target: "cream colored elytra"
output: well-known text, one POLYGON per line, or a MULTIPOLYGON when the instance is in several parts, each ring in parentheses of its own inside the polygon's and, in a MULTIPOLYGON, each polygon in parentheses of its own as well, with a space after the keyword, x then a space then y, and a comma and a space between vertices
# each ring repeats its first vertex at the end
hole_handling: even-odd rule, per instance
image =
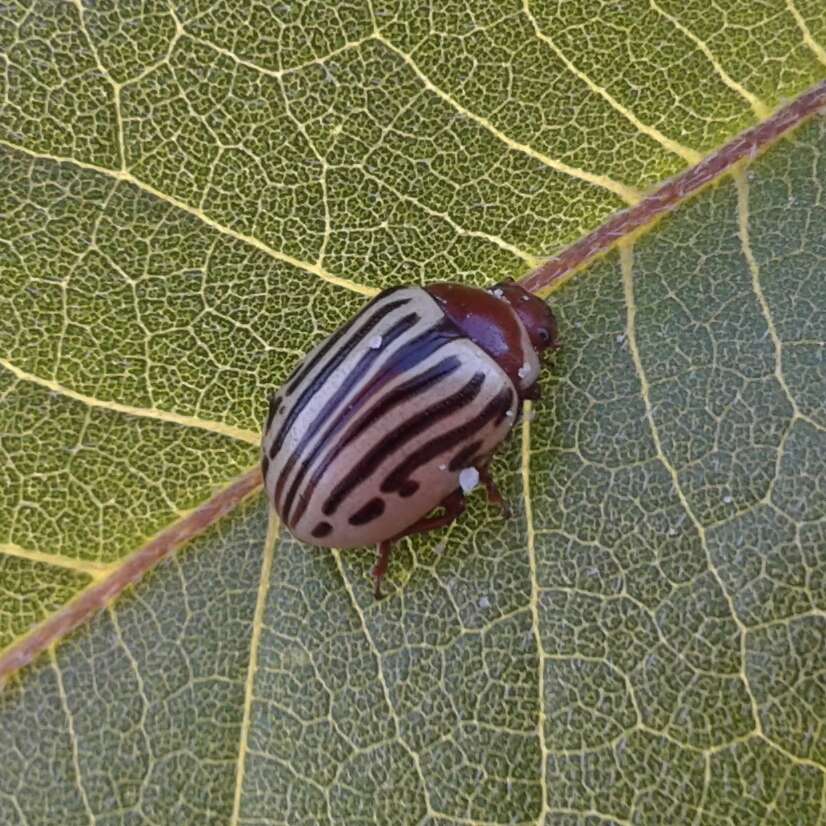
POLYGON ((461 480, 480 476, 461 472, 473 467, 480 472, 490 494, 502 501, 487 473, 489 458, 514 425, 524 399, 536 389, 540 366, 538 348, 556 345, 554 319, 543 303, 514 285, 489 292, 446 283, 426 288, 406 287, 384 291, 351 320, 308 354, 272 398, 264 431, 262 466, 268 498, 285 524, 298 539, 315 545, 344 548, 380 543, 445 521, 424 518, 435 508, 451 501, 451 512, 461 512, 461 480), (533 336, 534 319, 551 319, 533 336))

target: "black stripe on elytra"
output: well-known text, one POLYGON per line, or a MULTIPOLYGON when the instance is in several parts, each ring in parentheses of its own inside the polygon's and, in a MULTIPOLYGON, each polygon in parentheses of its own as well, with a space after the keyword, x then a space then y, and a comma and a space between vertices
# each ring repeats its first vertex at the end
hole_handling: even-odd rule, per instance
POLYGON ((350 516, 348 521, 351 525, 356 526, 364 525, 380 517, 385 512, 385 503, 382 498, 376 497, 373 498, 357 511, 350 516))
POLYGON ((303 365, 287 385, 285 394, 288 398, 300 385, 306 377, 343 336, 371 309, 386 298, 405 287, 393 287, 381 292, 376 296, 363 308, 348 321, 334 332, 309 362, 303 365))
POLYGON ((313 528, 311 535, 315 538, 323 538, 330 534, 332 530, 332 526, 329 522, 321 521, 313 528))
POLYGON ((372 447, 338 484, 324 503, 322 512, 329 517, 355 489, 373 473, 384 460, 401 449, 410 441, 436 424, 472 402, 478 396, 485 379, 485 374, 480 372, 475 374, 460 390, 450 396, 440 400, 406 421, 389 433, 377 444, 372 447))
POLYGON ((303 463, 296 475, 287 497, 287 503, 297 503, 294 514, 291 519, 286 513, 283 517, 286 524, 294 527, 302 518, 320 480, 347 445, 362 434, 367 428, 376 424, 391 411, 422 394, 449 376, 458 369, 461 363, 457 356, 450 356, 395 387, 381 398, 356 421, 332 448, 313 471, 311 477, 300 495, 296 497, 296 493, 316 457, 317 450, 303 463))
POLYGON ((469 466, 471 460, 483 444, 483 440, 477 440, 458 451, 448 465, 448 469, 451 471, 461 470, 469 466))
POLYGON ((269 467, 270 461, 265 453, 262 457, 261 463, 261 467, 262 479, 266 485, 266 480, 267 472, 269 467))
POLYGON ((268 403, 268 414, 264 431, 266 433, 268 432, 276 415, 281 406, 281 399, 276 395, 274 394, 270 396, 268 403))
POLYGON ((295 402, 290 408, 282 423, 269 451, 270 459, 275 458, 282 445, 287 433, 297 418, 309 402, 324 385, 330 376, 358 343, 365 338, 374 327, 387 315, 410 301, 410 298, 389 302, 382 305, 357 329, 347 342, 340 345, 329 360, 303 391, 295 402))
POLYGON ((503 415, 502 411, 509 409, 513 399, 513 389, 507 388, 490 401, 478 415, 423 445, 407 457, 388 474, 381 484, 380 489, 383 493, 397 492, 405 488, 412 481, 408 478, 416 469, 439 456, 467 438, 474 435, 496 418, 503 415))
MULTIPOLYGON (((454 338, 454 334, 437 324, 398 349, 372 379, 346 406, 304 459, 294 479, 286 498, 286 502, 292 502, 311 465, 339 432, 353 417, 370 397, 395 377, 408 371, 454 338)), ((337 455, 369 426, 377 422, 392 409, 425 391, 458 369, 461 361, 455 356, 451 356, 394 388, 358 420, 333 447, 313 474, 304 493, 303 501, 306 505, 323 474, 337 455)), ((287 512, 282 516, 287 525, 297 523, 303 514, 304 508, 300 505, 292 523, 287 512)))
MULTIPOLYGON (((275 502, 281 502, 284 486, 296 462, 316 434, 325 426, 326 422, 341 406, 346 396, 352 392, 382 353, 380 349, 368 348, 347 376, 342 379, 337 390, 327 400, 324 405, 306 429, 308 438, 301 440, 281 469, 275 491, 275 502)), ((382 335, 382 348, 393 343, 396 339, 418 323, 420 319, 419 313, 411 312, 400 319, 382 335)), ((289 508, 285 507, 282 512, 282 517, 289 526, 289 508)), ((297 486, 294 483, 291 489, 293 496, 297 486)), ((286 501, 291 503, 292 496, 288 495, 286 501)), ((352 407, 352 400, 345 409, 352 407)))

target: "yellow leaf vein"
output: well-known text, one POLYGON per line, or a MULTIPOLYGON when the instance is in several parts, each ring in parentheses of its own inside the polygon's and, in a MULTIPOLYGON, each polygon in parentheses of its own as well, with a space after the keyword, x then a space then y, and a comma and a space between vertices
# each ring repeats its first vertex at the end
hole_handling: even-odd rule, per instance
POLYGON ((243 233, 221 224, 212 218, 202 208, 192 206, 157 189, 153 186, 139 179, 127 170, 115 170, 69 157, 40 152, 5 140, 0 138, 0 145, 14 151, 22 153, 34 158, 73 165, 79 168, 99 173, 135 186, 139 189, 168 204, 195 217, 214 230, 251 246, 266 254, 274 259, 310 273, 329 283, 342 287, 356 293, 372 297, 379 291, 374 288, 368 287, 331 273, 317 263, 299 259, 275 249, 253 236, 243 233))
POLYGON ((115 401, 98 399, 75 391, 62 385, 56 381, 40 377, 23 370, 0 356, 0 366, 10 372, 19 380, 37 385, 65 397, 79 402, 89 407, 102 409, 133 416, 209 431, 255 445, 260 444, 260 433, 219 422, 181 414, 155 408, 144 408, 120 403, 115 401))
POLYGON ((826 49, 815 41, 804 18, 796 7, 793 0, 786 0, 786 4, 787 8, 794 18, 796 23, 802 34, 805 45, 810 49, 820 62, 826 65, 826 49))
POLYGON ((628 121, 642 134, 651 139, 670 152, 677 155, 690 164, 697 164, 702 158, 702 153, 683 145, 663 133, 654 127, 641 121, 636 115, 613 96, 604 88, 593 81, 568 58, 549 36, 544 33, 530 9, 529 0, 523 0, 523 10, 533 27, 537 38, 551 49, 554 53, 563 63, 568 71, 584 83, 590 91, 602 98, 617 112, 628 121))
POLYGON ((255 686, 255 680, 258 664, 258 658, 267 600, 271 578, 275 544, 280 526, 273 512, 270 508, 268 514, 268 528, 264 545, 262 563, 250 642, 250 652, 245 687, 242 722, 239 743, 239 752, 236 773, 233 805, 230 826, 236 826, 239 822, 247 754, 249 753, 249 735, 255 686))
POLYGON ((554 170, 611 192, 630 205, 638 203, 641 199, 641 195, 635 188, 606 176, 578 168, 552 158, 526 144, 516 141, 497 128, 490 120, 467 109, 446 92, 434 84, 410 56, 380 33, 376 33, 376 39, 401 58, 413 71, 428 91, 434 93, 462 115, 482 126, 504 144, 517 152, 527 155, 554 170))
POLYGON ((705 528, 693 510, 683 490, 675 467, 665 453, 654 417, 647 374, 643 366, 637 340, 636 321, 636 307, 633 278, 633 242, 627 239, 619 243, 620 258, 627 315, 627 338, 629 350, 638 379, 648 425, 653 440, 657 458, 669 474, 675 494, 696 531, 710 571, 727 605, 732 618, 738 630, 740 641, 740 679, 749 698, 755 734, 764 737, 756 698, 751 688, 746 669, 746 642, 748 630, 737 613, 733 599, 713 562, 708 545, 705 528))
POLYGON ((768 118, 771 113, 771 108, 764 102, 729 75, 715 56, 707 44, 703 41, 676 18, 660 7, 655 0, 648 0, 654 11, 668 21, 697 47, 711 64, 723 83, 747 101, 755 115, 762 120, 768 118))

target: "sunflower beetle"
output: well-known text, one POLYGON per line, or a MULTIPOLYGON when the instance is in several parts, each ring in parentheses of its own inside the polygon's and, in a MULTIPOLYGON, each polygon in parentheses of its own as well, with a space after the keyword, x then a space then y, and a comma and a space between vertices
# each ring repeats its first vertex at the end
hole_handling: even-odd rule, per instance
POLYGON ((262 471, 268 499, 292 534, 301 541, 325 547, 348 548, 377 543, 379 557, 373 572, 377 599, 393 542, 405 536, 431 531, 449 524, 463 512, 465 490, 478 480, 485 486, 489 501, 508 511, 488 470, 492 454, 511 430, 525 399, 539 399, 538 377, 542 350, 559 348, 556 320, 545 303, 510 280, 486 290, 452 283, 397 287, 381 292, 356 315, 310 352, 271 398, 262 441, 262 471))

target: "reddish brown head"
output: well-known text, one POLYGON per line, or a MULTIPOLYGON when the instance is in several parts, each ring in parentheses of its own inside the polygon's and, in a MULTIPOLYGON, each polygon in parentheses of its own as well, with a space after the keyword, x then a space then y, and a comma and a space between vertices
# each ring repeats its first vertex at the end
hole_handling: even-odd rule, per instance
POLYGON ((537 352, 541 354, 546 349, 558 350, 561 346, 558 337, 558 329, 556 320, 551 310, 546 303, 511 280, 507 280, 494 286, 491 290, 496 296, 504 299, 514 310, 527 331, 532 345, 537 352))
POLYGON ((524 398, 537 398, 537 387, 536 382, 539 372, 539 355, 545 349, 558 347, 556 322, 551 312, 543 302, 509 280, 488 290, 450 283, 432 283, 424 288, 439 304, 448 319, 466 336, 496 361, 506 373, 524 398))

